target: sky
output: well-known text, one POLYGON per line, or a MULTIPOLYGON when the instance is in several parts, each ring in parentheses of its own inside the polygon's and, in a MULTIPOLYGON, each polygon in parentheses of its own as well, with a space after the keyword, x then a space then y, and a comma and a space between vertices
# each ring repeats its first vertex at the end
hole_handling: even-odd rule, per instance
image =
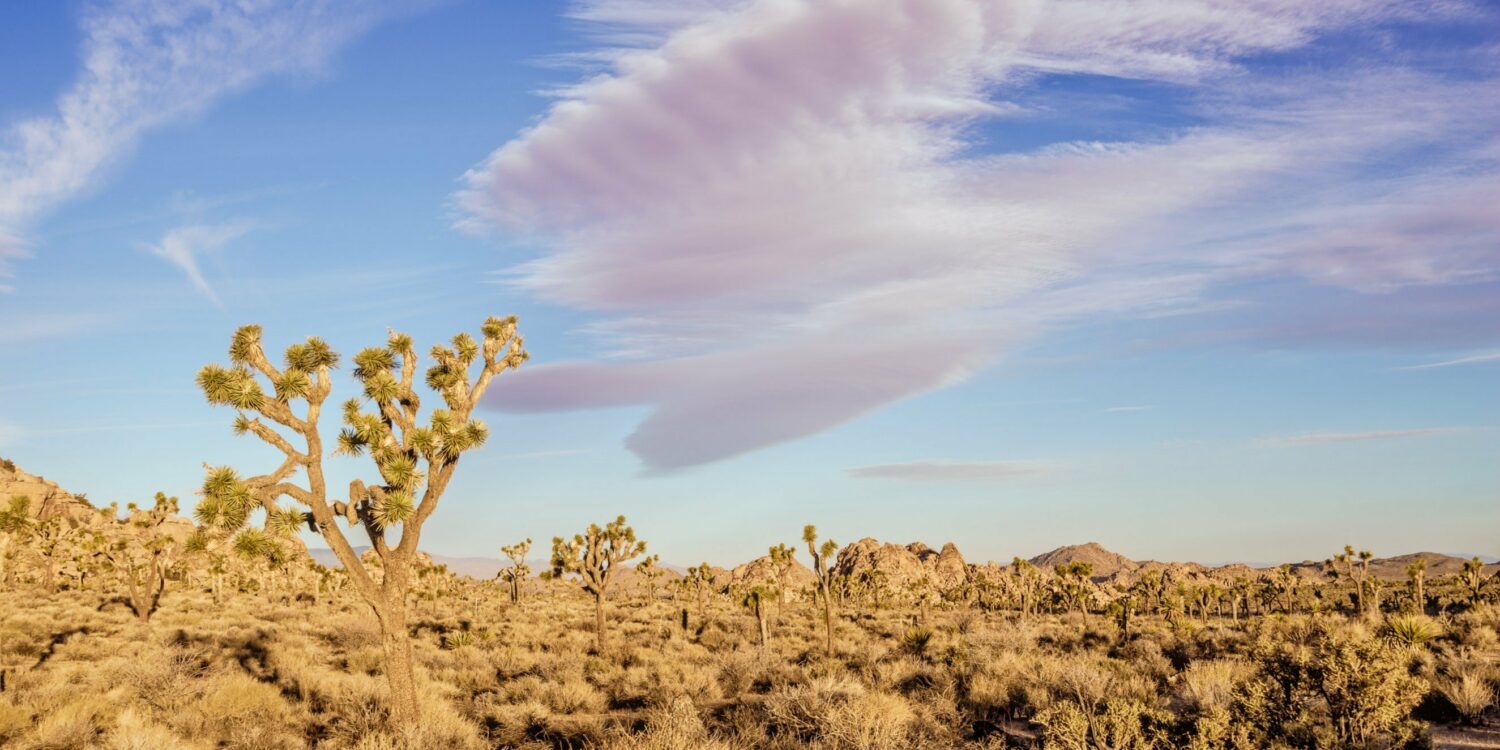
MULTIPOLYGON (((498 379, 480 410, 493 436, 465 459, 422 540, 434 553, 485 556, 520 538, 548 539, 624 513, 664 562, 734 564, 796 539, 807 522, 831 538, 956 544, 972 562, 1029 555, 1092 540, 1134 558, 1269 562, 1324 558, 1348 542, 1386 556, 1420 550, 1500 554, 1500 5, 1455 0, 577 0, 571 3, 359 0, 124 0, 0 6, 0 454, 97 502, 144 500, 160 489, 191 503, 206 463, 266 473, 280 454, 230 430, 234 413, 207 405, 192 383, 199 366, 222 362, 234 328, 259 322, 272 350, 320 334, 348 357, 398 328, 430 346, 495 314, 518 314, 532 360, 498 379)), ((334 484, 371 473, 359 458, 330 458, 334 484)), ((358 393, 345 367, 332 398, 358 393)))

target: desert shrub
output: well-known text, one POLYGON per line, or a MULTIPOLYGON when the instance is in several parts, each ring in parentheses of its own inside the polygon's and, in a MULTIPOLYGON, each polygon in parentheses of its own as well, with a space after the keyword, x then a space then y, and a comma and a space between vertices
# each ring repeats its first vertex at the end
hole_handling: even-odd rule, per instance
POLYGON ((30 729, 32 722, 31 712, 8 701, 0 701, 0 743, 11 741, 30 729))
POLYGON ((1202 712, 1227 709, 1231 704, 1235 687, 1254 673, 1253 668, 1239 660, 1217 659, 1194 662, 1183 672, 1181 680, 1184 703, 1191 711, 1202 712))
POLYGON ((633 734, 619 732, 604 746, 604 750, 734 750, 736 746, 720 738, 711 736, 690 699, 680 694, 648 710, 644 731, 633 734))
POLYGON ((1411 718, 1411 712, 1427 692, 1427 684, 1407 672, 1403 647, 1373 635, 1362 626, 1321 621, 1310 622, 1292 641, 1262 640, 1254 651, 1255 661, 1261 665, 1261 677, 1241 685, 1236 702, 1237 718, 1243 728, 1267 744, 1281 740, 1297 746, 1353 748, 1398 748, 1420 736, 1422 725, 1411 718))
POLYGON ((107 705, 97 697, 86 696, 68 703, 41 717, 29 742, 19 743, 21 747, 30 750, 70 750, 92 746, 102 732, 106 721, 107 705))
POLYGON ((187 750, 196 746, 191 743, 184 741, 167 728, 154 723, 147 717, 132 709, 126 709, 118 716, 114 727, 110 732, 106 746, 107 750, 187 750))
POLYGON ((1488 708, 1495 704, 1496 698, 1495 693, 1485 676, 1480 670, 1467 666, 1456 670, 1453 674, 1439 677, 1436 681, 1436 686, 1440 692, 1467 722, 1476 723, 1488 708))
POLYGON ((906 731, 915 714, 905 700, 896 695, 868 691, 858 682, 845 678, 820 677, 803 684, 781 688, 767 697, 766 712, 776 733, 788 735, 806 742, 820 741, 831 747, 870 750, 888 750, 908 746, 906 731))
POLYGON ((1120 750, 1146 750, 1167 746, 1173 717, 1149 702, 1156 697, 1150 684, 1137 677, 1120 677, 1105 668, 1082 659, 1073 659, 1062 663, 1048 677, 1051 684, 1052 700, 1033 717, 1033 721, 1042 728, 1043 747, 1064 750, 1088 750, 1099 747, 1108 747, 1120 750))
POLYGON ((300 727, 294 720, 294 713, 275 687, 261 682, 243 673, 230 672, 213 678, 207 686, 202 697, 187 714, 179 730, 185 736, 218 742, 229 748, 263 749, 296 748, 302 744, 300 727))

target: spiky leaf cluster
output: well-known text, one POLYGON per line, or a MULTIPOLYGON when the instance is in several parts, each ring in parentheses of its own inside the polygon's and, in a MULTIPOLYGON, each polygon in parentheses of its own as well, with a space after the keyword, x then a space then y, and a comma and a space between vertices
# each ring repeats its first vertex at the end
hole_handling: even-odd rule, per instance
POLYGON ((246 523, 250 515, 260 504, 254 497, 249 487, 231 467, 223 466, 209 468, 201 489, 202 498, 194 509, 195 520, 206 526, 227 530, 238 529, 246 523))

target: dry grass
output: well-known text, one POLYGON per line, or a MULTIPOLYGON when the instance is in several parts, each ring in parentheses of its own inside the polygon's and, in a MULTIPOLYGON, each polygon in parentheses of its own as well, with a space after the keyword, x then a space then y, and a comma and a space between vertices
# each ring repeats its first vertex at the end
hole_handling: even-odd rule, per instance
MULTIPOLYGON (((378 631, 361 604, 348 597, 312 604, 272 602, 243 593, 216 607, 204 593, 174 592, 150 626, 142 626, 120 608, 98 609, 98 594, 66 591, 49 596, 27 589, 5 592, 9 605, 0 621, 0 664, 13 669, 0 699, 0 746, 15 748, 326 750, 517 748, 853 750, 1015 747, 1032 740, 1040 747, 1223 748, 1296 745, 1298 738, 1270 737, 1274 672, 1331 643, 1352 643, 1421 674, 1426 681, 1400 682, 1404 691, 1427 685, 1475 722, 1495 699, 1489 673, 1481 666, 1462 673, 1446 667, 1458 656, 1481 664, 1500 618, 1484 610, 1443 622, 1442 634, 1411 646, 1379 621, 1369 625, 1335 616, 1176 623, 1140 616, 1127 640, 1105 618, 1068 615, 1021 621, 1012 614, 953 608, 934 611, 930 623, 914 628, 910 611, 847 612, 838 620, 835 658, 822 656, 820 623, 809 606, 789 606, 763 649, 753 619, 726 599, 715 600, 708 623, 684 632, 669 601, 624 600, 611 604, 610 652, 593 654, 590 606, 570 590, 560 588, 512 606, 497 594, 474 604, 453 596, 425 602, 412 623, 424 703, 422 727, 405 733, 387 723, 378 631)), ((1331 731, 1326 708, 1314 701, 1296 708, 1302 740, 1331 731)), ((1371 709, 1410 723, 1424 694, 1389 697, 1371 709)))

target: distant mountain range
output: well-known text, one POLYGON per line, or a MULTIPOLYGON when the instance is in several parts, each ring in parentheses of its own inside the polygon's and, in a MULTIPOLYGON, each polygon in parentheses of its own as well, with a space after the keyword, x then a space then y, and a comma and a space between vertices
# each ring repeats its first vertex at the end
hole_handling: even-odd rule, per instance
MULTIPOLYGON (((1154 561, 1137 561, 1111 551, 1096 543, 1063 546, 1030 559, 1033 564, 1048 571, 1058 565, 1078 561, 1087 562, 1092 566, 1094 579, 1102 580, 1118 576, 1126 576, 1149 567, 1184 566, 1203 571, 1263 570, 1278 567, 1281 563, 1230 563, 1218 565, 1206 565, 1194 563, 1161 563, 1154 561)), ((1428 576, 1441 576, 1455 573, 1474 554, 1448 554, 1421 552, 1372 560, 1370 566, 1374 576, 1387 579, 1405 579, 1407 565, 1419 558, 1426 559, 1428 576)), ((434 563, 447 566, 450 572, 479 579, 491 579, 511 563, 507 560, 487 557, 459 557, 431 554, 434 563)), ((310 553, 318 563, 330 567, 338 567, 339 563, 331 549, 311 548, 310 553)), ((885 554, 904 556, 908 553, 915 554, 918 561, 924 557, 925 546, 917 543, 897 550, 896 545, 883 545, 892 548, 885 554)), ((1306 560, 1290 564, 1305 575, 1321 575, 1322 560, 1306 560)), ((548 569, 551 562, 543 558, 526 560, 534 575, 548 569)), ((1494 573, 1498 559, 1493 556, 1480 555, 1494 573)), ((664 564, 660 566, 678 574, 685 573, 686 567, 664 564)), ((362 555, 370 547, 360 546, 354 549, 362 555)), ((866 545, 874 544, 874 540, 862 541, 866 545)), ((871 563, 880 568, 885 563, 871 563)))

